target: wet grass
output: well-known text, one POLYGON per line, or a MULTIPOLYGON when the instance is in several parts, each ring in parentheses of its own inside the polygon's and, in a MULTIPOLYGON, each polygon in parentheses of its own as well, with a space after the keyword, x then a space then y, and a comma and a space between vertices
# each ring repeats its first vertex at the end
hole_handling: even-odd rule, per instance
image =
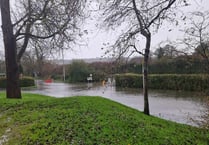
POLYGON ((147 116, 140 112, 115 102, 99 97, 89 97, 85 96, 81 97, 61 98, 53 98, 40 95, 28 94, 24 94, 22 100, 9 100, 4 98, 5 94, 0 94, 0 141, 2 136, 6 134, 7 140, 5 144, 31 145, 38 144, 62 145, 73 144, 77 145, 80 144, 93 145, 99 144, 108 145, 112 144, 119 145, 135 145, 139 144, 154 145, 152 144, 161 145, 180 145, 203 144, 207 145, 209 142, 209 132, 191 126, 179 124, 168 121, 151 116, 147 116))

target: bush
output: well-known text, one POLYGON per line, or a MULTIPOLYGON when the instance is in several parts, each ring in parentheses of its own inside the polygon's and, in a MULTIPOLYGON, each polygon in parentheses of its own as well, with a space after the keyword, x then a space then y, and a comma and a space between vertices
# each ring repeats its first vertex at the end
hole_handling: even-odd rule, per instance
MULTIPOLYGON (((176 90, 195 91, 208 91, 209 89, 209 75, 195 74, 152 74, 150 75, 149 76, 149 88, 154 89, 159 89, 176 90)), ((134 74, 118 74, 120 75, 116 75, 115 80, 116 78, 116 86, 119 87, 138 88, 142 88, 143 86, 143 79, 142 81, 143 76, 142 75, 134 74)))
MULTIPOLYGON (((100 70, 100 68, 96 69, 96 67, 94 67, 83 61, 74 61, 67 67, 69 67, 67 75, 67 80, 69 83, 86 82, 87 82, 87 77, 89 77, 91 73, 93 77, 93 81, 95 82, 99 82, 105 79, 107 74, 106 73, 104 70, 100 70)), ((100 67, 101 64, 98 63, 99 67, 100 67)))
POLYGON ((83 61, 73 61, 75 62, 71 62, 73 63, 69 65, 68 77, 68 81, 71 83, 80 82, 86 82, 87 80, 87 76, 88 78, 90 73, 91 75, 92 71, 88 68, 88 64, 83 61))
POLYGON ((20 80, 20 86, 22 87, 26 87, 35 86, 35 83, 34 78, 30 77, 22 77, 20 80))
POLYGON ((142 75, 128 73, 126 74, 119 74, 115 75, 116 85, 117 87, 121 87, 134 88, 142 88, 143 86, 143 84, 142 75))
POLYGON ((6 78, 4 77, 0 77, 0 88, 6 88, 6 78))
MULTIPOLYGON (((26 87, 35 86, 35 83, 33 78, 31 77, 22 77, 20 80, 20 86, 22 87, 26 87)), ((0 80, 0 88, 6 88, 6 78, 5 77, 1 77, 0 80)))

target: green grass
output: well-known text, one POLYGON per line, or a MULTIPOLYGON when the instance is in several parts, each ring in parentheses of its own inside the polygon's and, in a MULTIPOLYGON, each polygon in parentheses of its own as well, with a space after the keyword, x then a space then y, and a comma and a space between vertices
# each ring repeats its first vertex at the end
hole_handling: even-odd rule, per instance
POLYGON ((58 99, 39 95, 28 94, 24 94, 22 100, 9 100, 4 98, 5 94, 0 93, 0 141, 2 135, 7 135, 8 141, 4 144, 15 145, 15 144, 22 145, 33 145, 37 144, 42 145, 42 144, 53 145, 68 145, 66 144, 81 145, 83 144, 88 145, 108 145, 112 144, 119 145, 135 145, 139 144, 152 145, 184 145, 199 144, 205 145, 209 144, 209 132, 193 127, 175 123, 151 116, 147 116, 140 112, 120 104, 101 97, 86 97, 88 96, 78 97, 62 98, 58 99))

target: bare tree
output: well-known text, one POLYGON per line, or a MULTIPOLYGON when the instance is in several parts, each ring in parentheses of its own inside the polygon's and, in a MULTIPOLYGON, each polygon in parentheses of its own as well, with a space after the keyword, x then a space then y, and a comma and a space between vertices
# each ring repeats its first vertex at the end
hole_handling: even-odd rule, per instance
POLYGON ((163 41, 159 43, 156 49, 153 54, 157 57, 157 59, 165 58, 170 59, 176 58, 178 56, 183 55, 187 55, 186 53, 180 50, 178 50, 176 45, 175 44, 176 42, 173 43, 172 41, 163 41))
POLYGON ((20 62, 21 58, 25 51, 28 45, 35 43, 35 45, 38 43, 48 44, 48 48, 53 49, 59 49, 60 43, 65 47, 69 47, 70 42, 74 41, 76 32, 79 33, 79 29, 77 26, 79 22, 79 18, 81 18, 82 14, 83 7, 85 3, 81 0, 64 0, 60 1, 48 0, 22 0, 17 3, 18 10, 15 9, 14 18, 15 23, 13 25, 15 32, 16 41, 17 41, 20 47, 19 48, 17 58, 18 63, 20 62))
POLYGON ((15 39, 15 37, 13 33, 13 28, 10 15, 10 7, 9 0, 1 0, 0 3, 1 10, 2 24, 3 35, 5 51, 6 70, 7 84, 6 88, 6 92, 7 98, 21 98, 21 93, 19 83, 19 75, 17 61, 16 62, 17 55, 16 51, 17 51, 15 39))
POLYGON ((21 93, 20 91, 18 77, 19 77, 18 64, 20 67, 20 61, 22 57, 29 45, 29 44, 33 44, 33 40, 37 42, 46 44, 47 43, 50 49, 60 49, 59 46, 68 47, 68 44, 74 40, 74 34, 80 30, 77 26, 78 22, 79 22, 78 18, 82 17, 82 12, 85 4, 85 0, 64 0, 60 1, 58 0, 24 0, 16 1, 16 7, 13 7, 13 15, 12 19, 14 23, 11 22, 10 9, 9 0, 1 0, 2 24, 3 31, 4 37, 5 51, 7 74, 7 98, 21 98, 21 93), (16 48, 18 43, 18 49, 16 48), (41 40, 43 41, 36 41, 41 40))
POLYGON ((22 58, 21 69, 22 67, 22 72, 21 71, 20 69, 20 73, 21 73, 25 74, 23 75, 31 75, 35 76, 36 64, 37 60, 36 60, 35 56, 31 50, 29 50, 25 52, 22 58))
MULTIPOLYGON (((106 9, 103 15, 105 16, 104 25, 111 28, 115 28, 119 27, 123 29, 123 33, 119 37, 113 46, 113 52, 119 54, 119 56, 126 54, 132 55, 134 53, 142 54, 144 58, 143 63, 143 82, 144 104, 144 113, 148 115, 150 114, 149 108, 148 93, 148 67, 150 51, 152 32, 159 29, 164 20, 173 20, 173 17, 177 16, 171 10, 175 8, 176 5, 174 5, 177 0, 142 0, 138 1, 134 0, 109 0, 105 1, 105 5, 106 9), (139 46, 139 37, 144 38, 145 44, 144 51, 140 51, 139 46)), ((178 4, 187 5, 186 1, 184 0, 183 1, 179 0, 178 4)))
POLYGON ((184 38, 183 40, 183 44, 186 44, 187 48, 188 46, 188 51, 194 51, 194 55, 196 55, 201 58, 206 62, 205 68, 208 73, 209 71, 209 32, 209 11, 203 12, 198 12, 200 11, 191 13, 191 17, 187 19, 189 20, 190 26, 185 28, 184 32, 185 32, 184 38))

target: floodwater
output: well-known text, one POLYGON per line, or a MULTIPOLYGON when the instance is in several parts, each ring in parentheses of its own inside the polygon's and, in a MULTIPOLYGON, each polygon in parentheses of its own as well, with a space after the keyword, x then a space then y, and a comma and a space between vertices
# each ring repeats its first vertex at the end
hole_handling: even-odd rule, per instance
MULTIPOLYGON (((201 115, 205 112, 207 108, 204 104, 204 97, 200 93, 188 92, 167 91, 161 90, 150 90, 149 92, 150 114, 155 116, 180 123, 196 126, 200 123, 201 119, 201 115)), ((33 90, 27 91, 33 93, 56 97, 58 98, 62 97, 79 96, 101 96, 115 101, 138 110, 143 111, 143 95, 142 90, 138 89, 117 89, 115 86, 98 84, 89 83, 77 84, 55 83, 45 83, 42 81, 38 80, 36 84, 37 84, 37 89, 33 90)))

